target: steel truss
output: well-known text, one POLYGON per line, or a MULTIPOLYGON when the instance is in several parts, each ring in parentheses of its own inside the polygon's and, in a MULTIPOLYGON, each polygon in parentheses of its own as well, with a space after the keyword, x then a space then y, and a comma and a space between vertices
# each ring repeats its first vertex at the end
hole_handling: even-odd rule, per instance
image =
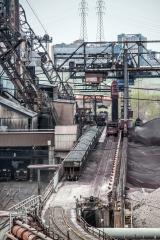
POLYGON ((73 96, 73 94, 72 90, 68 84, 63 82, 48 53, 42 42, 42 40, 36 35, 31 27, 27 21, 26 15, 24 10, 22 6, 20 4, 20 28, 22 32, 22 35, 24 35, 26 39, 27 47, 28 51, 36 53, 37 55, 41 57, 41 67, 42 71, 39 74, 39 76, 44 76, 44 80, 45 78, 47 79, 49 83, 53 84, 54 86, 58 86, 61 96, 70 97, 68 96, 73 96))
POLYGON ((124 79, 124 53, 127 48, 127 57, 129 77, 135 79, 139 77, 143 78, 156 77, 160 77, 160 60, 155 57, 145 46, 146 43, 160 43, 160 40, 156 41, 135 41, 113 42, 85 42, 80 45, 71 55, 66 52, 62 53, 55 53, 54 57, 57 65, 57 72, 69 72, 72 79, 84 79, 86 73, 100 73, 104 74, 105 78, 124 79), (152 61, 154 61, 154 65, 147 60, 149 56, 152 61), (72 65, 69 64, 72 62, 72 65))
POLYGON ((18 32, 13 31, 13 30, 9 24, 5 24, 7 25, 1 25, 0 28, 0 55, 1 53, 0 64, 4 71, 12 82, 16 89, 18 93, 19 97, 28 107, 33 108, 34 103, 38 101, 39 103, 39 96, 38 91, 34 85, 33 79, 31 77, 29 72, 26 67, 24 63, 20 58, 20 53, 19 49, 21 44, 26 41, 18 34, 18 32))
POLYGON ((39 85, 40 77, 43 77, 49 83, 53 86, 57 86, 59 91, 59 96, 64 98, 68 98, 73 94, 71 88, 61 80, 59 74, 55 68, 53 63, 49 55, 44 46, 38 37, 37 37, 27 21, 24 9, 20 5, 20 10, 19 29, 15 29, 15 27, 11 26, 10 21, 7 21, 7 18, 0 22, 0 63, 5 73, 9 78, 15 87, 18 96, 21 101, 28 107, 33 110, 40 111, 43 105, 46 105, 47 94, 41 91, 39 85), (29 69, 30 64, 32 60, 32 56, 33 52, 40 60, 40 68, 39 75, 33 75, 29 69), (25 56, 25 59, 22 55, 22 51, 25 56))

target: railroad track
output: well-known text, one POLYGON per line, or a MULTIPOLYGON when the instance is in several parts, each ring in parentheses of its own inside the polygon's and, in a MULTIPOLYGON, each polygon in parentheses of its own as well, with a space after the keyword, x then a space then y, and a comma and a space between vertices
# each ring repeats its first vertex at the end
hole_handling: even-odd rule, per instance
POLYGON ((66 240, 70 239, 71 240, 92 240, 96 239, 95 237, 91 236, 89 236, 89 234, 84 232, 82 233, 74 224, 69 221, 67 217, 63 208, 59 206, 55 206, 57 207, 53 207, 51 211, 51 221, 53 228, 54 231, 62 237, 62 239, 66 240))

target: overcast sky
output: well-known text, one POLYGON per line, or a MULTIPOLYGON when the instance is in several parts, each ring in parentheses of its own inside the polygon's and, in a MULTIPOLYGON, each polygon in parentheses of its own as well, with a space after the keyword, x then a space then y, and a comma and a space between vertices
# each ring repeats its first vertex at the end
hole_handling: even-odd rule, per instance
MULTIPOLYGON (((147 40, 160 40, 160 0, 104 0, 106 8, 104 18, 104 24, 105 40, 107 41, 116 40, 118 34, 125 33, 141 33, 149 39, 147 40)), ((28 0, 35 11, 41 20, 47 31, 53 38, 53 43, 60 43, 64 42, 69 43, 79 38, 80 36, 80 25, 79 6, 80 0, 28 0)), ((97 24, 96 7, 96 0, 88 0, 88 15, 87 19, 88 35, 88 41, 96 41, 97 24)), ((23 6, 26 11, 27 16, 28 20, 35 32, 39 35, 43 35, 44 31, 38 22, 30 9, 27 4, 26 0, 20 0, 20 2, 23 6)))

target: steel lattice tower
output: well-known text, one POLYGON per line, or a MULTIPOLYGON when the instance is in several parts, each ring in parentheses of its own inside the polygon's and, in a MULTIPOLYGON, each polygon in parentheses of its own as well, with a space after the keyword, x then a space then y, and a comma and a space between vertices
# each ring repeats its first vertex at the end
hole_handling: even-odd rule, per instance
POLYGON ((97 24, 97 41, 102 42, 100 41, 104 41, 104 27, 103 20, 103 16, 105 13, 105 2, 102 0, 97 0, 97 4, 96 6, 98 19, 97 24))
POLYGON ((82 41, 87 41, 88 38, 87 33, 87 18, 88 6, 86 0, 81 0, 80 4, 80 8, 81 24, 80 35, 80 39, 84 40, 82 41))

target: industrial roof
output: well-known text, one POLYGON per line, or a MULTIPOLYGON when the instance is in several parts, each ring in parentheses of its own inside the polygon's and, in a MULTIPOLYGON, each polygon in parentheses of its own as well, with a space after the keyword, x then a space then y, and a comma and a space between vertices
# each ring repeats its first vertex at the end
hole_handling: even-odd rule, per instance
POLYGON ((5 107, 10 108, 24 115, 31 117, 35 117, 37 114, 37 113, 28 109, 24 107, 19 104, 9 100, 2 97, 0 97, 0 105, 7 106, 5 107))
POLYGON ((93 140, 94 136, 95 138, 98 132, 98 128, 96 127, 92 127, 79 139, 78 143, 72 151, 71 149, 71 151, 67 156, 64 161, 65 162, 72 161, 76 161, 81 162, 82 159, 84 155, 88 149, 90 144, 93 140))

